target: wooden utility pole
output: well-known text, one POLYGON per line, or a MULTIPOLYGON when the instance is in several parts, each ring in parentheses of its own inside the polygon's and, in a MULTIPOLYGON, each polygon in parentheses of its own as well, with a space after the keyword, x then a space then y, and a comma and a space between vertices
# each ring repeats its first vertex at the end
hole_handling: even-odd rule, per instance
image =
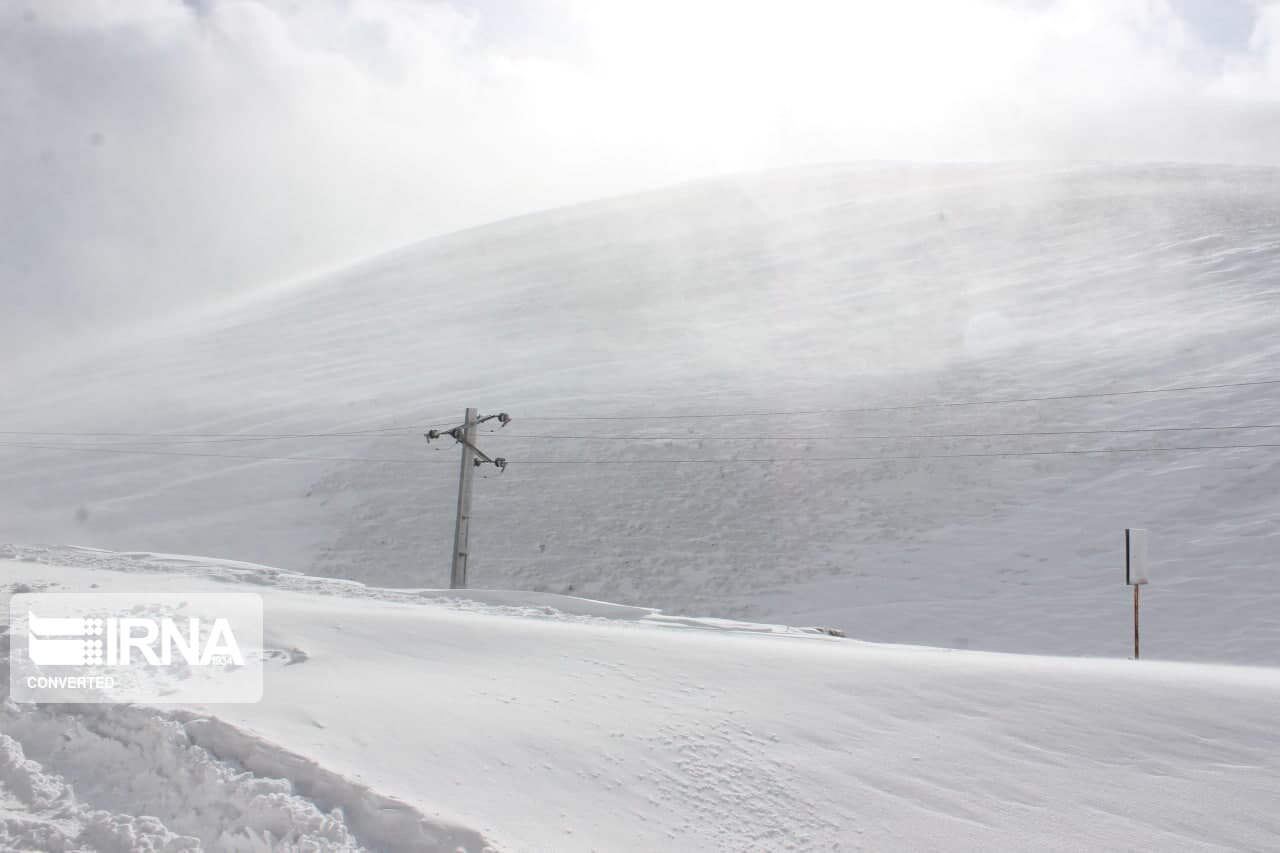
POLYGON ((474 436, 477 417, 477 408, 467 408, 459 440, 462 446, 460 477, 450 583, 451 589, 462 589, 467 587, 467 569, 469 525, 472 502, 472 485, 476 459, 474 444, 474 436))
POLYGON ((1139 659, 1139 654, 1140 650, 1139 645, 1139 595, 1140 585, 1136 584, 1133 587, 1133 608, 1134 648, 1134 660, 1139 659))
POLYGON ((1125 582, 1133 588, 1133 637, 1134 659, 1139 659, 1140 651, 1139 616, 1140 586, 1149 582, 1148 567, 1147 533, 1145 529, 1125 528, 1125 582))
POLYGON ((423 435, 429 442, 448 435, 462 445, 462 451, 454 542, 451 564, 450 585, 452 589, 466 589, 469 549, 469 527, 471 512, 474 469, 482 464, 492 464, 499 470, 505 470, 507 459, 500 457, 491 457, 476 447, 475 440, 478 425, 487 421, 496 419, 504 428, 512 419, 505 413, 478 417, 476 408, 466 408, 463 425, 447 430, 432 429, 423 435))

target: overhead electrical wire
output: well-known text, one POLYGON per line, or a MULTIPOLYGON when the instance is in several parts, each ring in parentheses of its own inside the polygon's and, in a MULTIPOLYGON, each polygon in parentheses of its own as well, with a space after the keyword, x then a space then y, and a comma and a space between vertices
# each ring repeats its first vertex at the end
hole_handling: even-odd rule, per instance
POLYGON ((457 465, 457 460, 403 459, 367 457, 327 456, 288 456, 212 453, 189 451, 171 451, 141 448, 129 448, 77 445, 56 445, 0 442, 0 449, 11 448, 23 448, 49 451, 185 457, 298 462, 340 462, 418 464, 446 464, 457 465))
POLYGON ((499 433, 495 431, 492 435, 518 440, 653 441, 819 441, 978 438, 1130 434, 1148 434, 1168 432, 1255 430, 1280 429, 1279 424, 1214 425, 1100 429, 956 433, 900 433, 833 435, 829 434, 755 435, 687 435, 669 434, 647 435, 583 435, 499 433))
MULTIPOLYGON (((823 442, 910 439, 956 439, 1145 434, 1174 432, 1253 431, 1257 430, 1280 429, 1280 423, 1151 427, 983 432, 894 433, 836 435, 832 434, 755 434, 748 435, 664 434, 637 435, 523 434, 507 430, 485 431, 486 436, 506 438, 516 441, 529 440, 714 442, 779 441, 823 442)), ((291 439, 395 437, 402 435, 418 435, 419 429, 412 427, 395 427, 382 430, 355 431, 351 432, 252 436, 223 436, 204 438, 185 437, 172 440, 158 433, 156 439, 125 438, 112 434, 105 437, 121 439, 106 446, 174 447, 192 445, 238 444, 291 439)), ((91 438, 86 435, 63 436, 51 432, 37 438, 91 438)))
MULTIPOLYGON (((992 451, 932 454, 904 454, 841 456, 750 457, 666 459, 531 459, 511 460, 511 465, 668 465, 685 464, 814 463, 857 461, 897 461, 929 459, 1066 456, 1078 455, 1197 452, 1215 450, 1280 448, 1280 443, 1196 445, 1175 447, 992 451)), ((71 452, 97 453, 298 462, 337 462, 399 464, 458 464, 453 460, 434 460, 418 458, 341 457, 337 456, 280 456, 210 453, 133 448, 46 445, 30 443, 0 443, 0 448, 71 452)))
POLYGON ((1159 448, 1111 448, 1033 451, 1003 451, 958 453, 845 456, 753 457, 643 460, 511 460, 510 465, 595 464, 717 464, 758 463, 812 463, 858 461, 895 461, 933 459, 1058 456, 1120 453, 1169 453, 1214 450, 1280 448, 1280 443, 1258 443, 1253 444, 1202 445, 1159 448))
POLYGON ((440 418, 438 422, 421 426, 416 424, 412 425, 341 431, 293 433, 178 433, 156 432, 117 432, 0 430, 0 436, 26 437, 39 439, 52 438, 78 438, 95 439, 99 438, 144 439, 161 439, 173 444, 195 443, 248 442, 263 440, 280 440, 371 436, 400 433, 418 433, 422 428, 445 426, 453 423, 440 418))
POLYGON ((979 406, 1106 398, 1156 394, 1192 392, 1269 385, 1280 385, 1280 378, 1250 381, 1115 391, 958 401, 943 401, 868 407, 738 412, 638 415, 552 416, 520 416, 520 421, 620 421, 643 420, 713 419, 833 414, 848 414, 979 406))
MULTIPOLYGON (((625 421, 740 418, 832 414, 847 414, 1002 405, 1042 402, 1108 398, 1143 395, 1193 392, 1273 385, 1280 385, 1279 378, 1236 382, 1022 397, 951 401, 938 401, 867 407, 704 413, 633 415, 602 415, 522 416, 515 420, 568 422, 585 421, 625 421)), ((262 440, 275 440, 373 435, 448 426, 457 422, 444 418, 436 418, 430 423, 359 430, 286 433, 207 432, 203 433, 58 431, 54 430, 0 430, 0 436, 12 436, 41 438, 128 438, 262 440)))
MULTIPOLYGON (((0 436, 25 437, 27 441, 0 442, 0 447, 31 450, 272 461, 369 463, 374 464, 454 464, 444 460, 355 456, 293 456, 156 449, 175 445, 355 437, 388 437, 425 428, 419 425, 322 432, 272 433, 215 433, 31 431, 0 430, 0 436), (125 439, 108 445, 46 443, 52 439, 108 439, 125 439), (139 443, 152 446, 120 446, 139 443)), ((494 433, 518 440, 639 441, 717 442, 724 441, 857 441, 915 439, 961 439, 1142 434, 1280 429, 1280 424, 1236 424, 1228 425, 1117 428, 1098 429, 833 435, 607 435, 494 433)), ((782 463, 810 463, 848 461, 895 461, 922 459, 1019 457, 1121 453, 1159 453, 1271 448, 1279 445, 1267 443, 1236 443, 1157 448, 1116 448, 996 451, 932 454, 889 454, 885 455, 668 459, 534 459, 512 460, 518 464, 551 465, 623 464, 628 465, 782 463)), ((929 402, 874 407, 676 415, 521 417, 520 421, 619 421, 736 418, 894 411, 983 406, 1189 392, 1280 384, 1280 378, 1250 381, 1015 398, 929 402)), ((433 426, 446 426, 450 422, 439 419, 433 426)))

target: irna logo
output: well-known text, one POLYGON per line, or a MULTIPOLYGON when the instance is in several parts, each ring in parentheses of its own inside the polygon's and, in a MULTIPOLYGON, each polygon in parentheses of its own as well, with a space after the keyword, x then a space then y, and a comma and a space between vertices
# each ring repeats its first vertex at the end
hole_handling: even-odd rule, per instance
POLYGON ((176 658, 191 666, 203 666, 231 664, 243 666, 245 661, 227 618, 214 618, 211 623, 194 617, 188 619, 129 617, 116 618, 44 617, 28 611, 29 655, 31 662, 41 666, 81 666, 92 665, 125 666, 144 663, 156 666, 171 666, 176 658))
POLYGON ((251 593, 88 593, 34 592, 13 594, 9 602, 9 697, 15 702, 143 703, 240 703, 261 700, 264 668, 269 653, 263 646, 263 609, 261 596, 251 593))

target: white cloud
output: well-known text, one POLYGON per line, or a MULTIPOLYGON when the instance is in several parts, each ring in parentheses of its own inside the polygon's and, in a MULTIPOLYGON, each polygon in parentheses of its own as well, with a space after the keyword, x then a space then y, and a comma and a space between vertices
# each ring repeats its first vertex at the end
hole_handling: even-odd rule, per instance
POLYGON ((9 341, 135 312, 139 305, 168 306, 290 277, 440 231, 547 206, 713 173, 821 160, 873 158, 966 159, 1043 157, 1278 162, 1280 153, 1280 6, 1261 7, 1251 42, 1229 55, 1203 41, 1164 0, 902 0, 898 2, 698 0, 536 0, 429 2, 422 0, 134 0, 128 3, 62 1, 0 4, 0 292, 7 308, 9 341))

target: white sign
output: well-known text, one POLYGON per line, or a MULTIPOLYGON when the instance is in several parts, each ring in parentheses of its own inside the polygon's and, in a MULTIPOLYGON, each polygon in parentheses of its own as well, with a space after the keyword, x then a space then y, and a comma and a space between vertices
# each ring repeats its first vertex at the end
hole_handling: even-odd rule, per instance
POLYGON ((1128 528, 1125 532, 1126 552, 1126 585, 1139 585, 1149 583, 1148 567, 1147 530, 1143 529, 1128 528))
POLYGON ((10 695, 16 702, 141 703, 248 703, 262 699, 263 654, 262 597, 251 593, 221 594, 117 594, 24 593, 14 595, 10 602, 10 695))

